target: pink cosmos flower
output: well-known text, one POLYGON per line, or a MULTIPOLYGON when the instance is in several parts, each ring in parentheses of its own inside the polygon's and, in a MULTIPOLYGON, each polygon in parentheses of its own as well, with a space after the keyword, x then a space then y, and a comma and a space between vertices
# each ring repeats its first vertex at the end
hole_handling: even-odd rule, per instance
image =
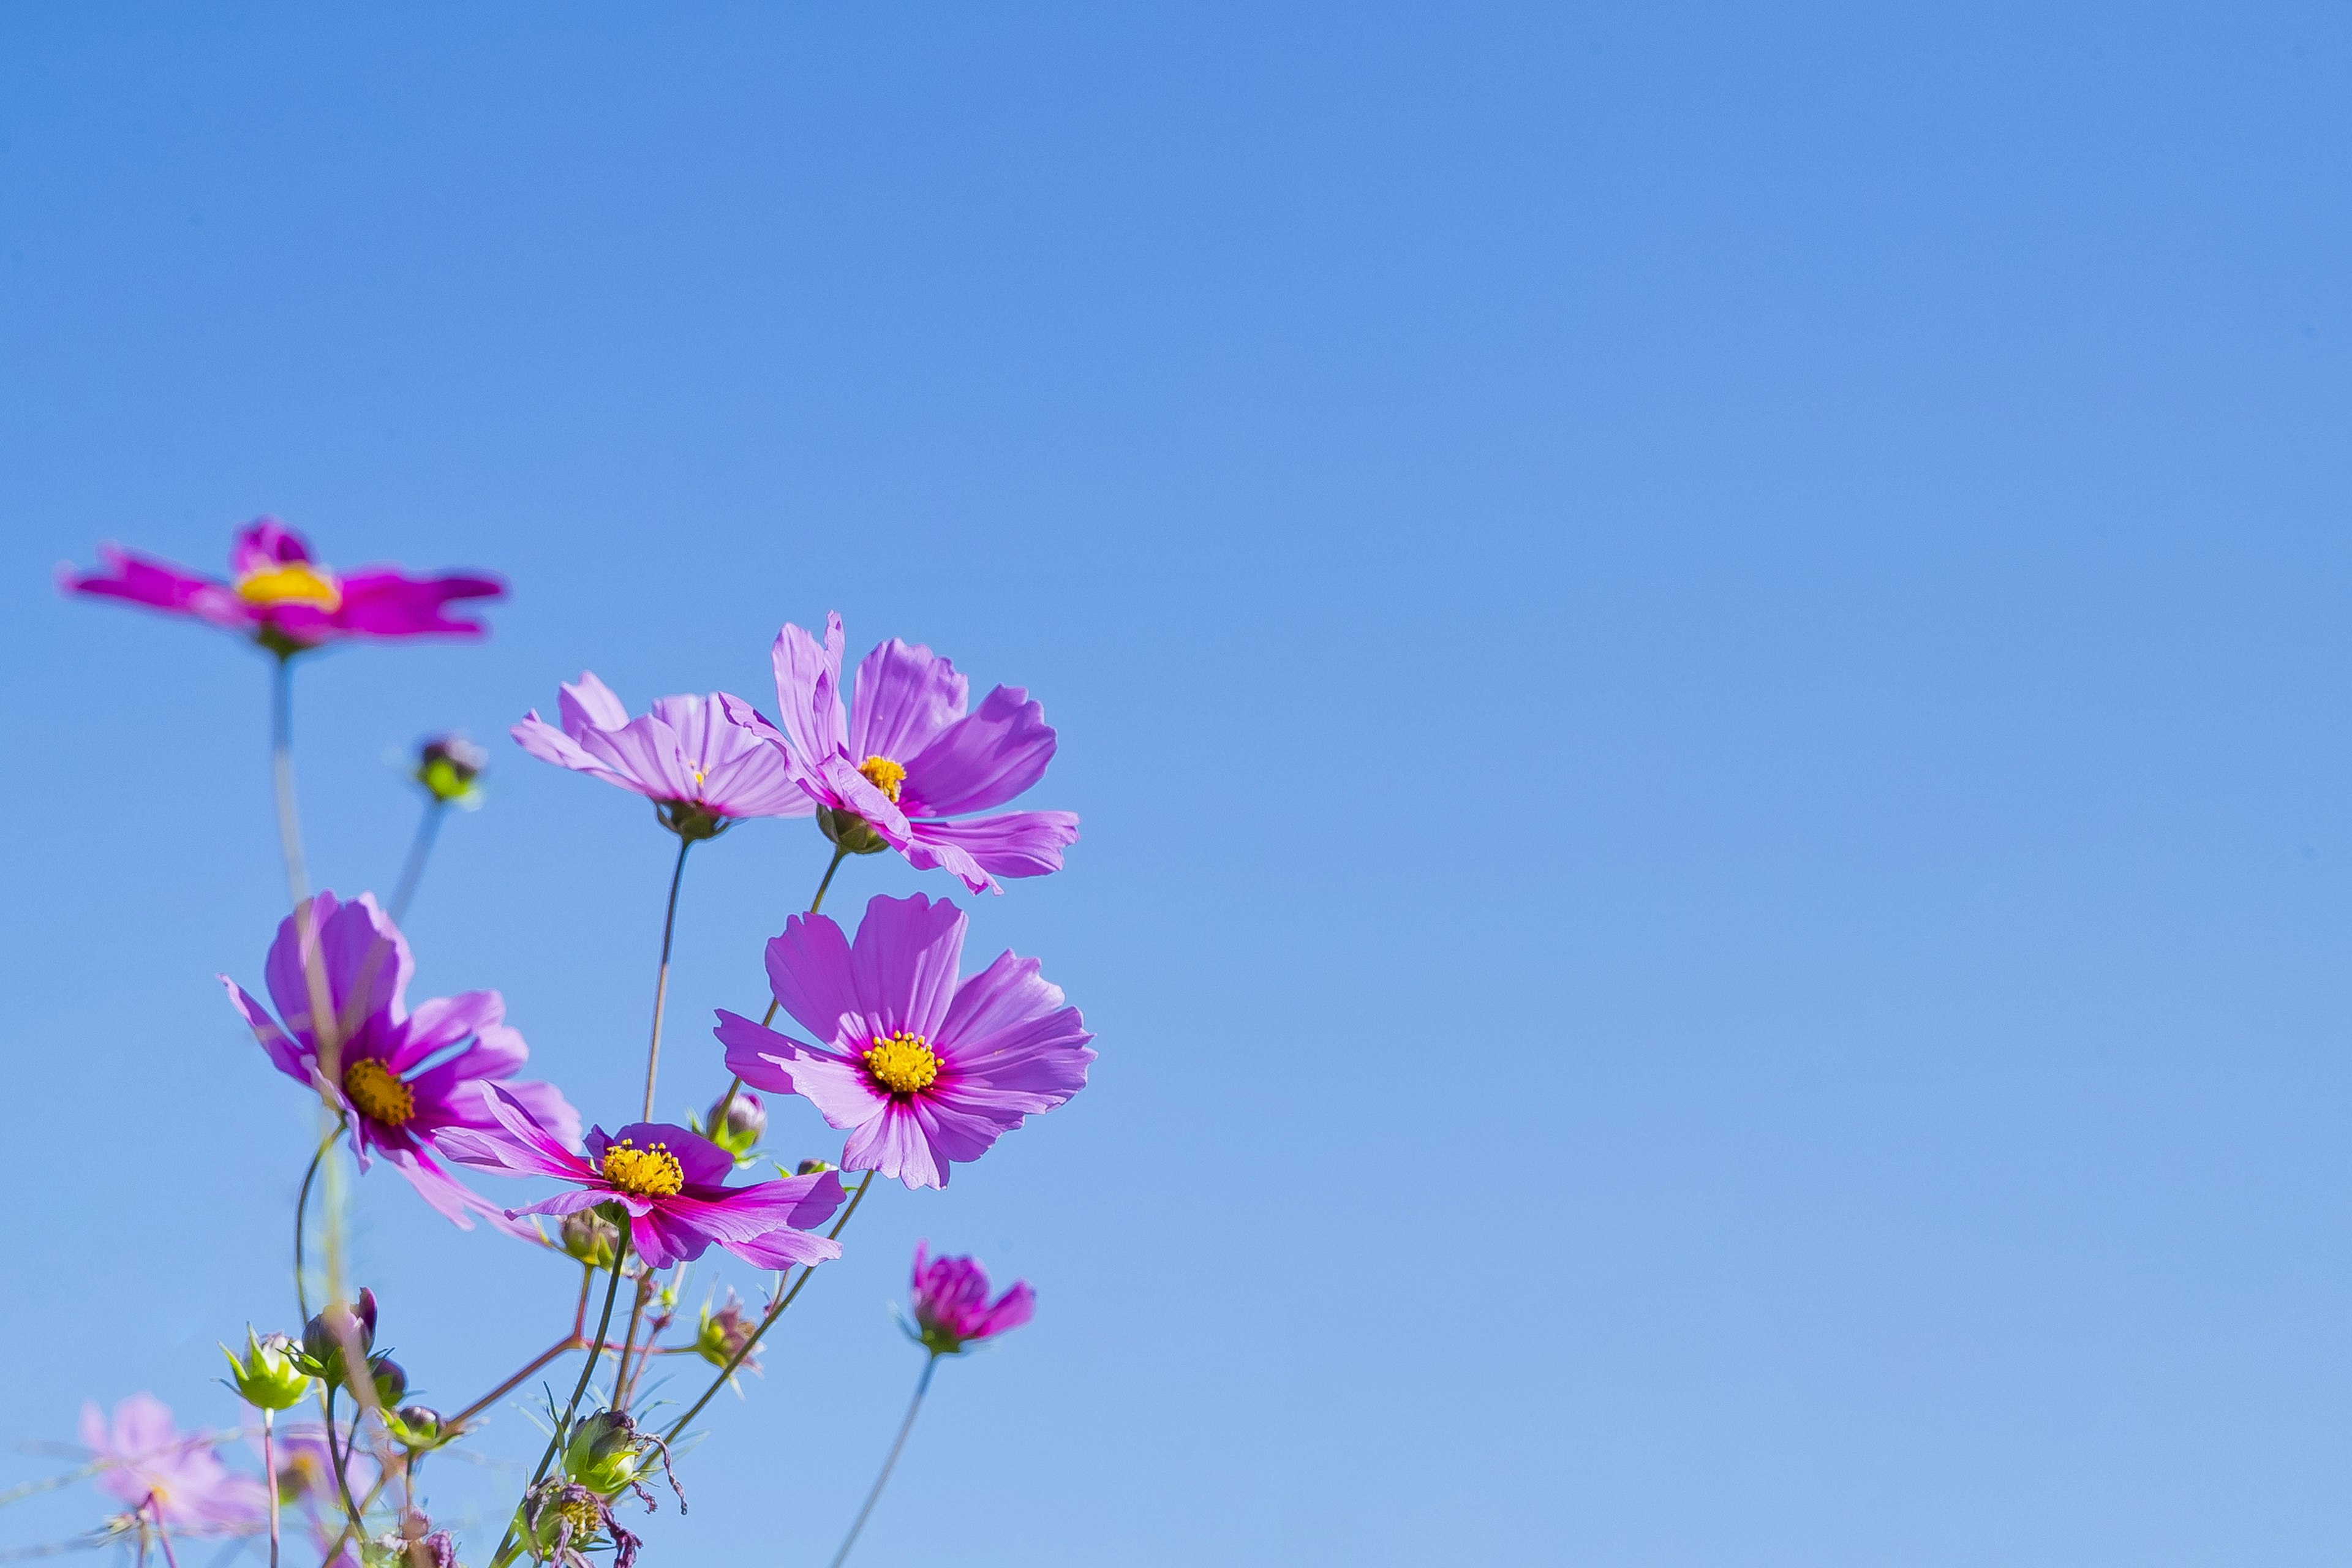
POLYGON ((194 1535, 247 1534, 266 1528, 267 1493, 260 1479, 230 1473, 218 1458, 213 1436, 178 1433, 169 1408, 151 1394, 141 1392, 116 1405, 110 1425, 95 1403, 85 1405, 80 1421, 80 1437, 100 1467, 95 1484, 136 1513, 172 1532, 194 1535))
MULTIPOLYGON (((520 1033, 503 1024, 503 1001, 495 990, 423 1001, 412 1014, 404 1000, 414 965, 405 940, 367 893, 348 903, 323 890, 310 902, 315 946, 341 1035, 340 1083, 331 1086, 351 1116, 354 1152, 363 1172, 380 1152, 436 1211, 470 1229, 469 1211, 505 1220, 501 1210, 458 1182, 436 1157, 441 1142, 453 1129, 495 1127, 473 1086, 489 1079, 511 1079, 529 1058, 520 1033)), ((272 1061, 286 1075, 315 1089, 321 1076, 299 921, 291 915, 280 924, 267 958, 264 975, 282 1026, 257 1000, 223 974, 230 999, 272 1061)), ((541 1122, 570 1140, 578 1138, 579 1118, 553 1085, 517 1080, 506 1087, 541 1122)))
POLYGON ((1025 1280, 1017 1281, 992 1303, 988 1300, 989 1280, 983 1268, 971 1257, 927 1258, 928 1242, 919 1242, 913 1255, 912 1301, 918 1341, 935 1355, 961 1353, 967 1347, 1029 1322, 1034 1316, 1034 1292, 1025 1280))
POLYGON ((903 900, 878 895, 869 902, 854 946, 831 918, 795 914, 765 951, 772 989, 782 1009, 822 1044, 810 1045, 721 1009, 715 1033, 727 1047, 729 1069, 757 1089, 802 1095, 835 1128, 851 1130, 840 1163, 850 1170, 874 1169, 913 1188, 946 1185, 951 1162, 973 1161, 1028 1115, 1058 1107, 1082 1088, 1094 1053, 1079 1011, 1041 976, 1039 962, 1005 952, 980 974, 956 979, 968 920, 952 903, 916 895, 903 900))
POLYGON ((68 593, 121 600, 175 615, 188 616, 247 636, 283 656, 348 637, 399 638, 435 636, 476 639, 485 634, 482 625, 449 616, 446 606, 455 601, 499 598, 507 590, 502 579, 471 574, 414 577, 394 567, 372 567, 339 575, 314 560, 303 537, 265 516, 238 531, 231 556, 231 580, 225 582, 194 574, 174 564, 109 545, 100 548, 103 565, 92 573, 62 572, 59 584, 68 593))
POLYGON ((499 1086, 484 1085, 479 1097, 505 1134, 452 1133, 444 1139, 451 1156, 480 1168, 512 1176, 546 1175, 574 1184, 575 1190, 505 1212, 510 1219, 531 1214, 563 1215, 614 1203, 630 1215, 632 1249, 656 1269, 699 1258, 712 1242, 757 1267, 777 1269, 840 1257, 839 1243, 806 1232, 830 1216, 845 1198, 838 1177, 833 1171, 730 1188, 723 1184, 734 1160, 724 1149, 685 1128, 667 1123, 632 1123, 612 1137, 593 1127, 586 1141, 587 1159, 572 1153, 533 1118, 527 1107, 499 1086))
POLYGON ((1024 689, 997 686, 970 712, 968 679, 929 649, 892 639, 873 648, 856 669, 855 707, 844 703, 840 682, 844 638, 841 616, 829 613, 824 644, 793 624, 783 626, 772 649, 782 732, 732 698, 730 714, 793 755, 803 789, 823 811, 819 823, 836 842, 857 850, 895 847, 919 868, 945 868, 974 891, 999 889, 993 876, 1030 877, 1060 869, 1064 849, 1077 838, 1077 816, 1062 811, 1018 811, 975 816, 1013 798, 1041 779, 1057 747, 1055 733, 1024 689))
POLYGON ((560 729, 545 722, 533 710, 510 732, 531 756, 594 776, 655 801, 664 824, 689 838, 709 837, 743 817, 809 816, 816 806, 798 783, 798 772, 755 731, 730 716, 730 705, 752 712, 726 693, 656 699, 650 712, 632 721, 620 699, 591 672, 560 689, 560 729))

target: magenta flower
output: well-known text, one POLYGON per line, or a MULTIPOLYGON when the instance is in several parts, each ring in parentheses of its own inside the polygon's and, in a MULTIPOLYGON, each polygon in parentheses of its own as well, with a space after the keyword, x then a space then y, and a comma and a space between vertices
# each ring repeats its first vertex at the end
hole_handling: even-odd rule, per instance
POLYGON ((803 1096, 835 1128, 850 1130, 841 1164, 901 1179, 909 1188, 946 1185, 950 1163, 973 1161, 1028 1115, 1058 1107, 1083 1087, 1093 1051, 1078 1009, 1065 1005, 1063 991, 1041 978, 1039 962, 1005 952, 979 974, 956 980, 967 921, 954 904, 917 895, 901 900, 878 895, 870 901, 853 946, 832 919, 795 914, 765 951, 772 990, 782 1010, 823 1044, 811 1046, 722 1009, 716 1030, 731 1071, 759 1089, 803 1096))
POLYGON ((266 1528, 267 1495, 261 1480, 228 1472, 215 1452, 216 1438, 204 1434, 181 1434, 175 1428, 170 1409, 151 1394, 141 1392, 116 1405, 110 1425, 95 1404, 85 1405, 80 1422, 81 1438, 99 1468, 95 1484, 150 1522, 172 1531, 194 1535, 246 1534, 266 1528))
POLYGON ((348 637, 481 637, 483 626, 447 614, 451 602, 501 597, 507 587, 495 576, 462 574, 415 578, 393 567, 373 567, 339 575, 314 560, 302 536, 263 516, 238 531, 231 556, 231 580, 224 582, 191 573, 174 564, 109 545, 100 547, 103 567, 89 573, 63 572, 59 584, 69 593, 122 600, 175 615, 188 616, 248 637, 283 656, 348 637))
POLYGON ((734 1163, 727 1151, 685 1128, 667 1123, 632 1123, 612 1137, 593 1127, 586 1140, 587 1158, 572 1153, 534 1119, 527 1106, 498 1086, 485 1085, 480 1098, 506 1135, 454 1134, 446 1142, 452 1156, 480 1168, 513 1176, 543 1175, 573 1184, 575 1190, 505 1212, 510 1219, 531 1214, 567 1215, 604 1204, 616 1204, 630 1215, 632 1248, 654 1268, 698 1258, 712 1242, 757 1267, 778 1269, 839 1258, 838 1243, 806 1232, 830 1216, 845 1198, 837 1175, 831 1171, 730 1188, 722 1184, 734 1163))
POLYGON ((593 674, 584 672, 578 682, 560 688, 560 728, 547 724, 533 710, 510 731, 517 742, 536 758, 603 779, 655 801, 663 823, 688 838, 709 837, 743 817, 808 816, 815 809, 789 759, 779 755, 760 731, 731 716, 730 706, 752 712, 726 693, 656 699, 650 712, 632 721, 620 699, 593 674))
POLYGON ((927 1242, 919 1242, 913 1256, 911 1295, 918 1340, 935 1355, 961 1353, 969 1346, 1030 1322, 1034 1315, 1034 1293, 1025 1280, 1017 1281, 992 1303, 988 1300, 989 1282, 984 1269, 971 1257, 927 1258, 927 1242))
POLYGON ((819 821, 836 843, 858 851, 896 848, 919 868, 945 868, 975 891, 998 888, 993 876, 1030 877, 1060 869, 1065 848, 1077 838, 1077 816, 1061 811, 1019 811, 976 816, 1015 797, 1042 778, 1055 751, 1056 734, 1024 689, 998 686, 970 713, 968 679, 929 649, 892 639, 875 647, 856 668, 854 712, 840 692, 843 632, 840 616, 830 613, 824 645, 797 626, 785 625, 772 647, 782 733, 733 699, 732 717, 765 733, 781 751, 789 742, 804 789, 824 813, 819 821))
MULTIPOLYGON (((310 901, 315 953, 341 1034, 340 1082, 329 1086, 351 1117, 354 1152, 363 1172, 379 1152, 436 1211, 470 1229, 469 1210, 505 1220, 501 1210, 458 1182, 436 1157, 440 1142, 453 1129, 495 1127, 473 1086, 489 1079, 511 1079, 529 1057, 520 1033, 503 1024, 503 1001, 494 990, 425 1001, 411 1014, 404 1001, 414 966, 405 940, 367 893, 348 903, 323 890, 310 901)), ((278 1070, 306 1085, 320 1087, 320 1043, 313 1027, 309 973, 297 916, 281 921, 266 962, 265 979, 283 1026, 254 997, 223 974, 231 1000, 278 1070)), ((545 1082, 516 1081, 506 1086, 543 1123, 576 1140, 580 1120, 558 1090, 545 1082)))

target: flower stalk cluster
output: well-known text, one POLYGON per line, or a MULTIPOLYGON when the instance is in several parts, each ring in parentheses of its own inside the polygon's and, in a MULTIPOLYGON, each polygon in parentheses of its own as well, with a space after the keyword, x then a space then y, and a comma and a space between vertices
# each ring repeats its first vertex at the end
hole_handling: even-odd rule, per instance
MULTIPOLYGON (((311 654, 341 642, 481 637, 486 627, 450 607, 504 595, 496 576, 326 567, 301 536, 268 517, 239 531, 224 580, 109 545, 98 569, 61 574, 67 593, 128 603, 229 632, 263 654, 270 674, 271 771, 289 902, 254 971, 219 979, 263 1066, 314 1099, 320 1117, 292 1216, 293 1331, 248 1326, 223 1382, 252 1416, 259 1475, 236 1463, 231 1429, 183 1433, 152 1394, 84 1411, 85 1476, 119 1505, 80 1545, 119 1539, 175 1568, 181 1542, 266 1535, 268 1554, 341 1568, 634 1564, 646 1546, 615 1509, 656 1507, 655 1471, 687 1510, 677 1442, 741 1371, 762 1371, 762 1343, 817 1270, 848 1256, 841 1237, 878 1178, 922 1192, 1082 1089, 1094 1052, 1081 1016, 1033 959, 1008 952, 964 973, 967 914, 948 898, 874 896, 850 926, 821 911, 845 862, 890 852, 975 894, 1059 870, 1078 827, 1070 812, 1005 808, 1042 779, 1058 739, 1025 689, 998 686, 973 705, 966 678, 928 647, 887 639, 845 676, 842 621, 828 616, 822 637, 786 623, 770 650, 774 716, 726 691, 660 698, 636 716, 593 673, 561 686, 554 723, 528 711, 511 733, 526 754, 641 796, 674 840, 637 1114, 592 1122, 550 1079, 493 989, 410 999, 419 961, 402 928, 450 807, 477 808, 488 755, 454 733, 424 742, 410 771, 423 810, 390 900, 310 886, 294 775, 294 679, 311 654), (570 1282, 540 1301, 481 1302, 482 1321, 529 1348, 517 1372, 458 1407, 413 1400, 410 1368, 376 1344, 383 1304, 345 1281, 350 1184, 381 1166, 450 1225, 544 1254, 570 1282), (689 850, 754 819, 809 819, 814 897, 737 951, 770 994, 759 1018, 719 1007, 709 1039, 671 1053, 711 1097, 679 1123, 657 1116, 673 955, 689 850), (419 1478, 433 1455, 474 1439, 521 1389, 562 1365, 570 1397, 540 1406, 548 1441, 490 1538, 432 1517, 419 1478), (762 1149, 789 1101, 805 1101, 801 1131, 830 1128, 841 1141, 786 1169, 762 1149), (764 1281, 756 1310, 730 1282, 680 1322, 687 1271, 741 1268, 764 1281), (654 1398, 649 1369, 673 1357, 708 1379, 691 1399, 654 1398), (509 1203, 485 1177, 538 1184, 509 1203)), ((970 1259, 933 1257, 916 1250, 909 1331, 926 1353, 914 1405, 835 1561, 845 1558, 899 1458, 936 1366, 1029 1320, 1034 1298, 1024 1282, 990 1301, 986 1278, 970 1259)))

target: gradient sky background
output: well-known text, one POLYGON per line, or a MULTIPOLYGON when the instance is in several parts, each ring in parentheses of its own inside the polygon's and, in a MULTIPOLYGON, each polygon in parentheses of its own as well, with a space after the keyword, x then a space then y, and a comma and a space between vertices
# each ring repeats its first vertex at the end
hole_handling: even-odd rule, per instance
MULTIPOLYGON (((0 694, 20 738, 0 784, 11 1289, 0 1294, 0 1410, 11 1438, 70 1440, 79 1403, 152 1388, 190 1421, 231 1422, 213 1342, 290 1321, 285 1220, 310 1122, 230 1015, 212 974, 257 978, 281 896, 268 815, 263 661, 207 630, 58 597, 50 574, 110 538, 215 569, 238 522, 274 510, 338 562, 496 568, 515 584, 486 646, 336 652, 301 677, 299 757, 316 868, 340 890, 390 883, 415 813, 399 753, 445 726, 495 744, 490 805, 450 825, 411 922, 422 995, 495 985, 548 1073, 595 1118, 633 1106, 669 848, 639 801, 522 757, 504 728, 586 667, 630 699, 725 687, 770 706, 765 650, 780 622, 844 611, 854 652, 898 634, 1043 698, 1064 749, 1033 803, 1085 816, 1066 872, 974 901, 974 950, 1037 952, 1101 1037, 1092 1087, 930 1195, 880 1190, 686 1473, 694 1512, 650 1521, 651 1563, 823 1563, 887 1441, 919 1362, 887 1316, 918 1236, 1035 1281, 1039 1319, 994 1352, 948 1367, 858 1561, 882 1564, 2133 1564, 2342 1563, 2352 1531, 2352 749, 2347 749, 2352 25, 2336 5, 1819 7, 516 5, 15 7, 0 24, 0 694)), ((384 1172, 361 1186, 359 1253, 426 1397, 459 1405, 560 1331, 569 1277, 486 1232, 455 1233, 384 1172)), ((806 823, 745 826, 689 868, 664 1101, 677 1112, 719 1088, 708 1010, 760 1005, 759 943, 808 897, 824 846, 806 823)), ((0 1513, 0 1545, 61 1540, 100 1510, 84 1488, 0 1513)), ((946 881, 872 859, 845 868, 834 907, 946 881)), ((510 1476, 442 1461, 436 1506, 478 1515, 510 1476)), ((777 1116, 780 1153, 829 1146, 806 1111, 777 1116)), ((538 1436, 509 1410, 484 1447, 527 1458, 538 1436)), ((63 1463, 14 1453, 0 1483, 63 1463)))

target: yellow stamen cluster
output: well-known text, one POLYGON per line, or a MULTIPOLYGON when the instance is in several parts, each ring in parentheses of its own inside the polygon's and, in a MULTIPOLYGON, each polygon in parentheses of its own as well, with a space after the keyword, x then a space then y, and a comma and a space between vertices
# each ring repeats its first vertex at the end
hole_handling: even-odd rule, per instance
POLYGON ((874 1080, 893 1093, 910 1094, 930 1087, 939 1076, 940 1060, 922 1037, 900 1031, 886 1037, 876 1035, 863 1058, 874 1080))
POLYGON ((675 1195, 682 1190, 684 1180, 681 1163, 664 1143, 656 1143, 644 1150, 635 1149, 630 1140, 622 1140, 608 1144, 602 1157, 602 1170, 605 1179, 623 1191, 647 1196, 675 1195))
POLYGON ((869 756, 856 770, 878 789, 895 805, 899 801, 901 786, 908 772, 903 765, 879 754, 869 756))
POLYGON ((352 1105, 372 1121, 389 1127, 401 1127, 415 1115, 415 1107, 413 1090, 375 1058, 363 1058, 352 1061, 343 1073, 343 1088, 352 1105))
POLYGON ((248 603, 264 605, 291 603, 310 605, 329 612, 340 607, 342 591, 331 576, 305 563, 290 562, 249 574, 236 582, 236 592, 248 603))

